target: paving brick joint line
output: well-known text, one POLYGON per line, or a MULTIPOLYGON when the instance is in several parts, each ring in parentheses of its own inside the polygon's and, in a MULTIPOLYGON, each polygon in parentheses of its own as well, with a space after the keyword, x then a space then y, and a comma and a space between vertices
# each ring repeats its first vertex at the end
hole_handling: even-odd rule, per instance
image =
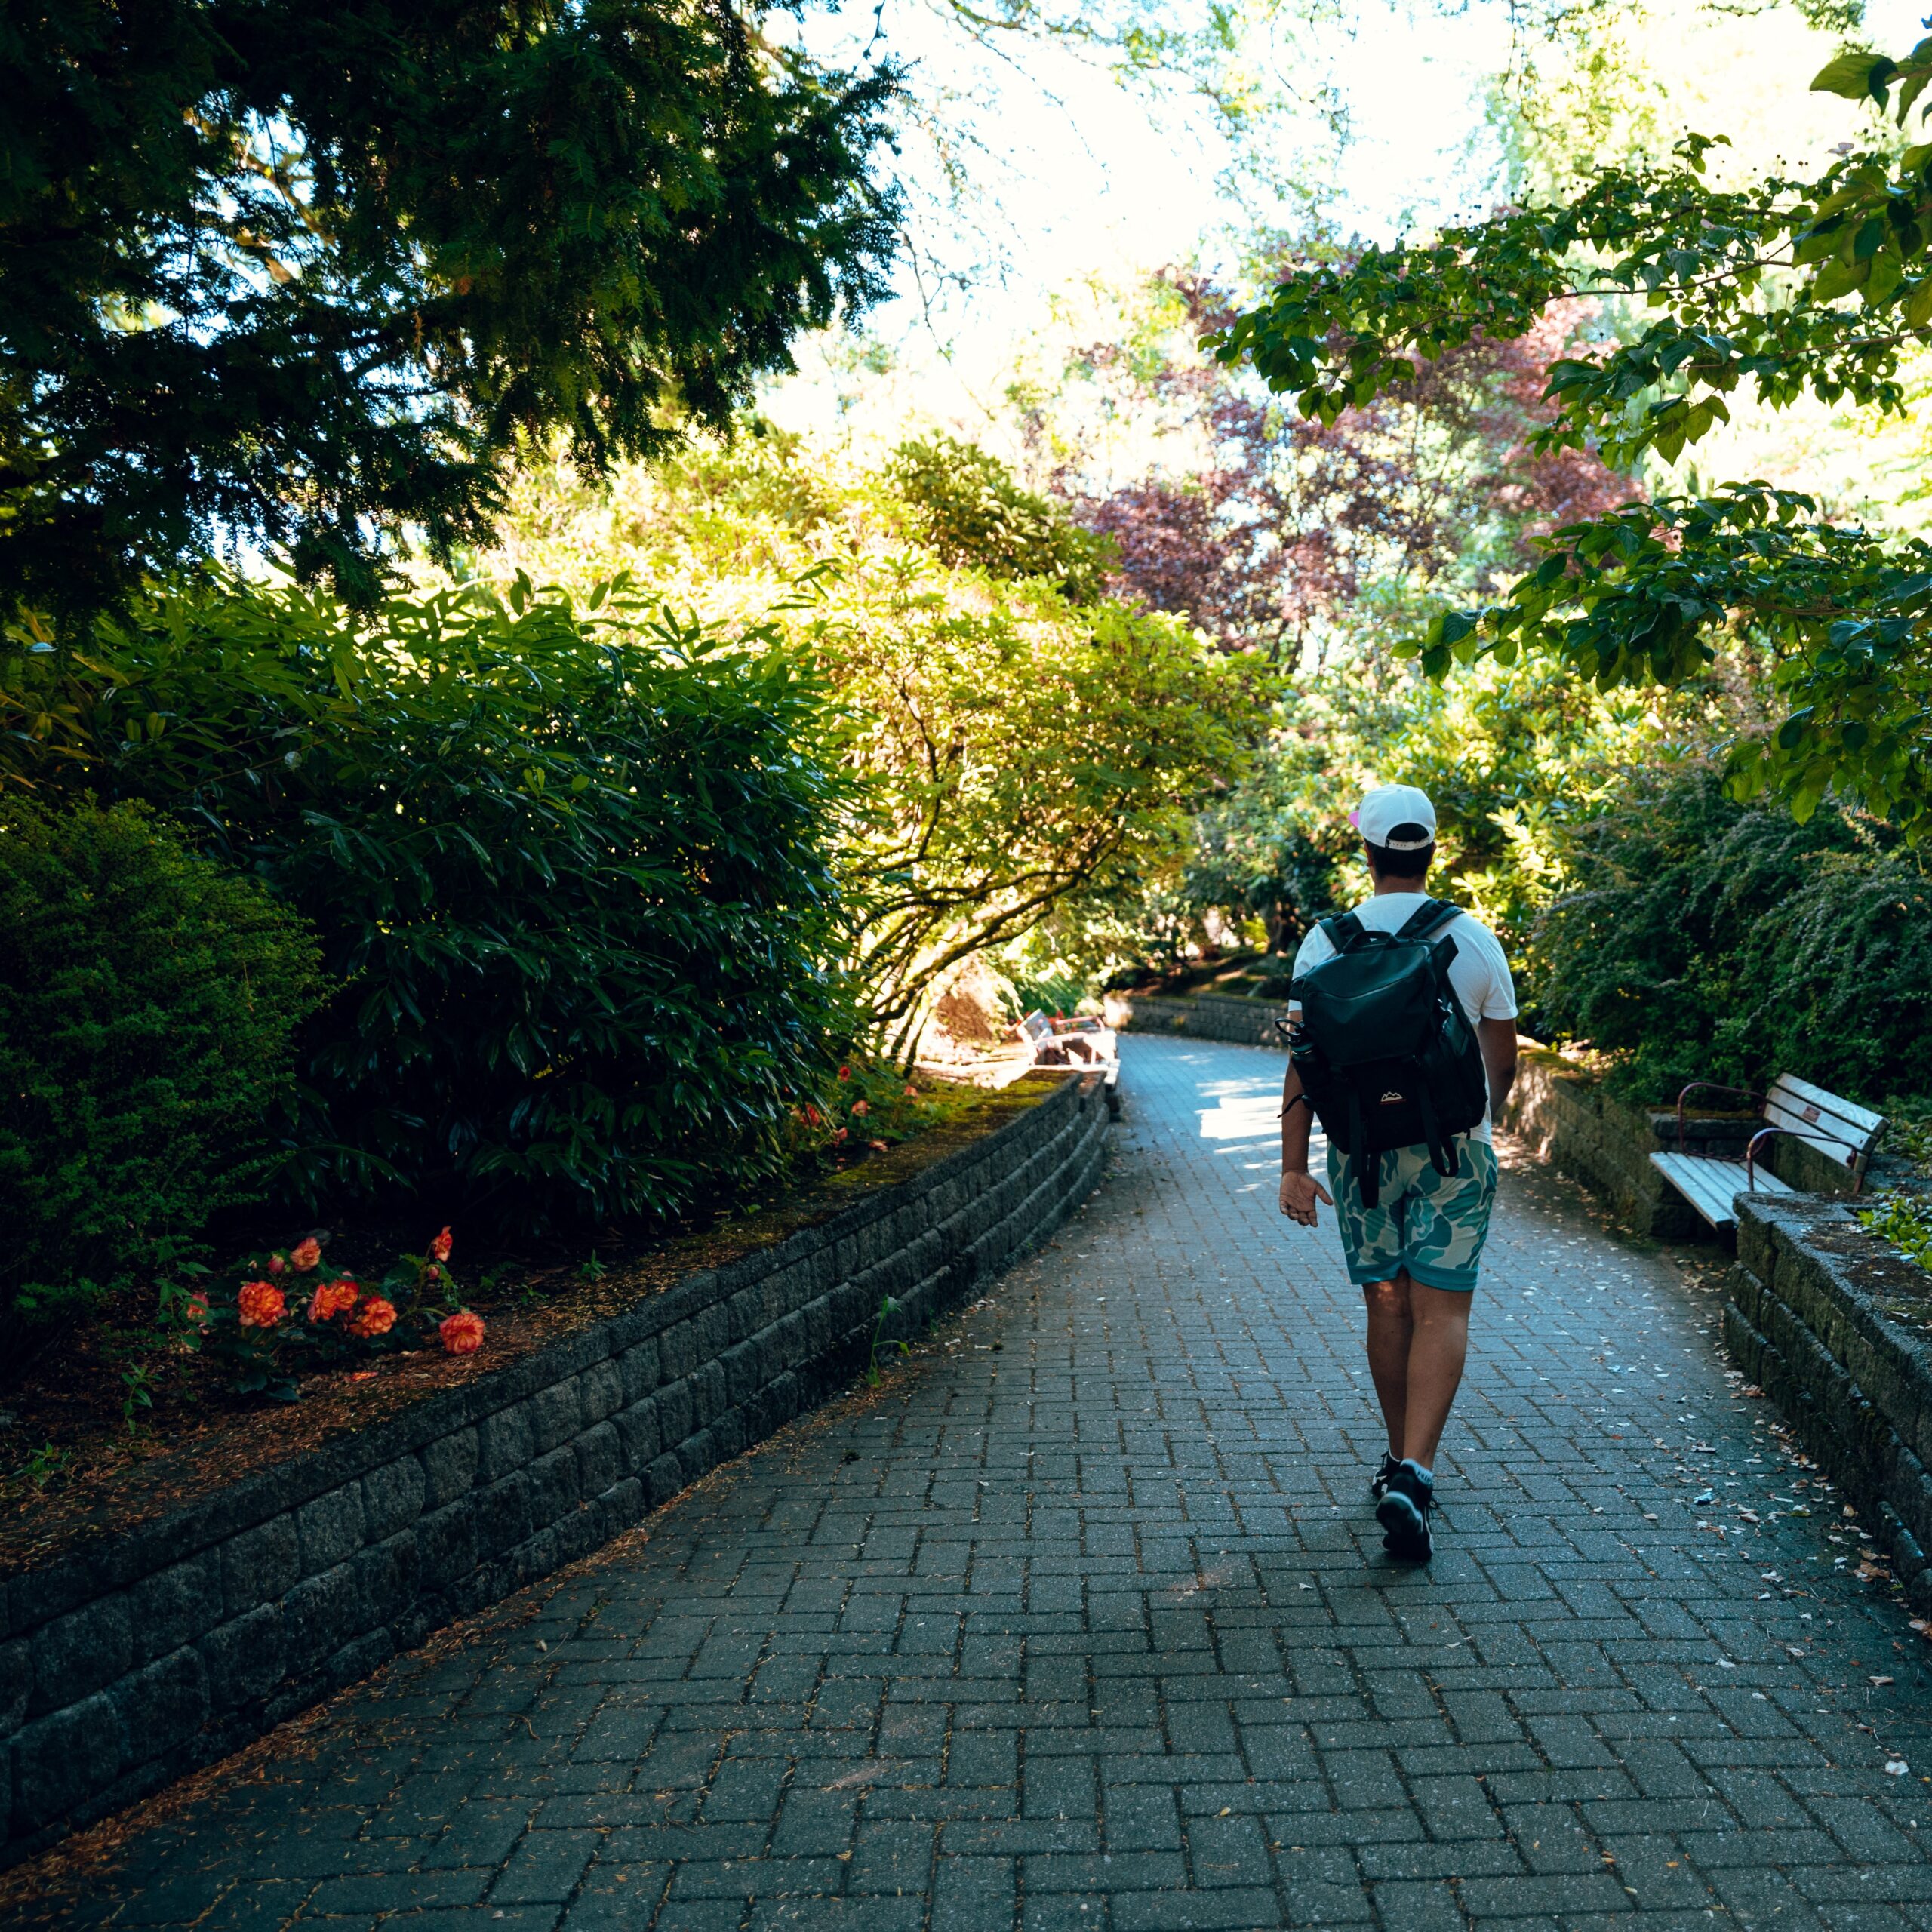
POLYGON ((1519 1163, 1506 1174, 1475 1315, 1470 1370, 1438 1463, 1438 1555, 1426 1573, 1388 1564, 1365 1494, 1381 1435, 1332 1224, 1306 1232, 1275 1213, 1276 1057, 1257 1049, 1149 1038, 1127 1041, 1128 1109, 1105 1185, 1076 1219, 872 1395, 855 1392, 711 1479, 633 1537, 386 1671, 235 1777, 168 1805, 82 1874, 47 1866, 11 1909, 20 1921, 223 1931, 720 1932, 784 1927, 971 1932, 1352 1926, 1414 1932, 1483 1927, 1932 1927, 1932 1693, 1918 1638, 1881 1583, 1860 1581, 1860 1533, 1718 1355, 1713 1271, 1605 1234, 1571 1189, 1519 1163))

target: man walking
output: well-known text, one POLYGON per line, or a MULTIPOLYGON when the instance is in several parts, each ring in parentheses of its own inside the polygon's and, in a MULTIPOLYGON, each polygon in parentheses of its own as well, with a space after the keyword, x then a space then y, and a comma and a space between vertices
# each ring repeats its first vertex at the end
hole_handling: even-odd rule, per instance
MULTIPOLYGON (((1318 967, 1358 952, 1388 963, 1398 940, 1441 962, 1437 942, 1453 945, 1446 980, 1475 1036, 1487 1097, 1463 1114, 1464 1131, 1440 1133, 1432 1102, 1420 1099, 1426 1138, 1392 1146, 1357 1103, 1345 1123, 1328 1115, 1342 1103, 1306 1092, 1301 1069, 1324 1065, 1317 980, 1307 982, 1308 1025, 1298 1001, 1289 1011, 1297 1043, 1284 1085, 1280 1210, 1294 1221, 1316 1226, 1318 1200, 1335 1205, 1349 1276, 1364 1292, 1369 1365, 1387 1429, 1388 1447, 1371 1488, 1391 1554, 1413 1562, 1429 1559, 1434 1460, 1464 1367, 1471 1303, 1497 1179, 1491 1128, 1515 1077, 1515 998, 1508 964, 1497 937, 1472 916, 1430 901, 1424 884, 1433 857, 1436 816, 1429 796, 1414 787, 1388 785, 1370 791, 1355 815, 1374 892, 1349 916, 1315 927, 1305 937, 1294 963, 1297 990, 1318 967), (1312 1115, 1319 1097, 1329 1137, 1327 1188, 1308 1171, 1312 1115)), ((1387 1118, 1413 1123, 1417 1115, 1401 1110, 1387 1118)), ((1393 1091, 1377 1097, 1394 1105, 1405 1097, 1393 1091)))

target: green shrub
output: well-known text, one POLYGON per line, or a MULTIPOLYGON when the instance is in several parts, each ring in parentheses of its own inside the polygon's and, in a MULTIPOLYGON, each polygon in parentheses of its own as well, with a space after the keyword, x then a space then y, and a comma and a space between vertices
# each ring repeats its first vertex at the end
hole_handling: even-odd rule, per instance
POLYGON ((1064 506, 1024 489, 998 458, 974 445, 941 434, 901 444, 894 452, 886 473, 912 515, 921 537, 951 567, 977 566, 1000 577, 1043 577, 1056 583, 1075 601, 1090 601, 1102 595, 1109 574, 1118 568, 1121 553, 1115 539, 1080 526, 1064 506))
POLYGON ((780 1172, 791 1094, 814 1087, 845 1023, 839 989, 821 963, 835 953, 837 904, 824 848, 842 782, 806 748, 826 735, 826 701, 796 656, 758 630, 729 648, 695 628, 620 626, 600 635, 562 601, 518 584, 507 605, 475 590, 390 602, 367 627, 323 598, 215 583, 153 601, 126 623, 101 626, 87 654, 16 657, 0 699, 17 729, 0 755, 42 786, 140 798, 174 814, 316 926, 340 992, 302 1035, 302 1098, 281 1179, 305 1204, 415 1195, 435 1217, 531 1226, 563 1217, 675 1213, 700 1197, 780 1172))
POLYGON ((250 880, 192 854, 177 833, 140 805, 45 810, 17 795, 0 795, 0 1356, 23 1354, 20 1324, 51 1324, 105 1292, 184 1258, 214 1211, 252 1198, 269 1166, 263 1118, 291 1085, 293 1032, 321 995, 316 945, 300 921, 250 880))
POLYGON ((1613 1056, 1615 1084, 1638 1100, 1661 1103, 1692 1079, 1715 1079, 1761 1091, 1779 1072, 1792 1072, 1866 1101, 1927 1089, 1922 1044, 1932 1026, 1932 886, 1918 858, 1881 827, 1826 806, 1803 826, 1777 807, 1737 805, 1724 797, 1716 773, 1701 768, 1669 779, 1632 774, 1625 802, 1570 835, 1564 863, 1580 888, 1556 900, 1536 928, 1527 986, 1531 1026, 1557 1038, 1585 1039, 1613 1056))

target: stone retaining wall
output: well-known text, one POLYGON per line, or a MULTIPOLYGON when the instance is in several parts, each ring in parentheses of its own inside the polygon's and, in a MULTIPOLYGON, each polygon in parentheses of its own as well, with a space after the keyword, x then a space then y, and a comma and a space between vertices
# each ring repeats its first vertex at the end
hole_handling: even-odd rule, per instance
MULTIPOLYGON (((1709 1237, 1707 1225, 1651 1163, 1649 1155, 1676 1146, 1675 1117, 1634 1107, 1606 1094, 1594 1076, 1554 1051, 1523 1038, 1519 1042, 1518 1070, 1503 1121, 1540 1158, 1592 1189, 1637 1232, 1656 1238, 1682 1240, 1709 1237)), ((1695 1152, 1743 1151, 1743 1123, 1687 1121, 1687 1148, 1695 1152)))
POLYGON ((1807 1448, 1860 1510, 1882 1523, 1894 1574, 1920 1611, 1932 1611, 1932 1582, 1924 1552, 1932 1546, 1932 1275, 1901 1259, 1856 1224, 1850 1207, 1828 1198, 1783 1197, 1739 1204, 1737 1264, 1730 1271, 1724 1335, 1735 1363, 1792 1420, 1807 1448))
POLYGON ((688 1278, 634 1309, 160 1519, 5 1579, 0 1588, 0 1816, 8 1820, 3 1864, 214 1758, 376 1668, 395 1651, 584 1554, 838 1389, 862 1367, 883 1297, 901 1303, 886 1334, 906 1336, 963 1300, 1048 1232, 1099 1181, 1109 1110, 1097 1077, 1076 1075, 995 1133, 773 1247, 688 1278))
POLYGON ((1213 995, 1174 998, 1110 992, 1103 1002, 1107 1023, 1117 1030, 1161 1033, 1238 1044, 1283 1047, 1273 1023, 1287 1014, 1287 1002, 1263 1001, 1232 995, 1213 995))

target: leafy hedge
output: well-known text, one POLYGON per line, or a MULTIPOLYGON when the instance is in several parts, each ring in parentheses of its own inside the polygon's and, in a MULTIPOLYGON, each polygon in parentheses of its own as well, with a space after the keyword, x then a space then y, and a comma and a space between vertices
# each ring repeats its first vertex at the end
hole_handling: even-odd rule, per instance
POLYGON ((1673 777, 1632 773, 1623 801, 1568 835, 1564 867, 1577 887, 1554 901, 1535 929, 1527 986, 1531 1026, 1560 1039, 1585 1039, 1612 1055, 1615 1084, 1636 1098, 1661 1103, 1692 1079, 1712 1078, 1761 1091, 1779 1072, 1792 1072, 1869 1103, 1932 1091, 1924 1046, 1932 1030, 1932 885, 1921 860, 1883 826, 1826 804, 1804 825, 1780 807, 1732 803, 1714 771, 1700 768, 1673 777))
POLYGON ((846 1028, 840 990, 820 963, 835 955, 836 900, 822 840, 843 782, 804 748, 825 738, 825 700, 813 677, 771 633, 753 631, 728 650, 697 629, 626 619, 608 630, 520 581, 506 603, 472 590, 390 602, 366 628, 325 598, 229 583, 205 583, 149 602, 125 622, 100 624, 85 651, 14 655, 0 682, 0 774, 57 795, 140 799, 168 813, 315 925, 337 992, 301 1035, 301 1097, 285 1137, 283 1189, 306 1204, 414 1195, 435 1214, 531 1226, 564 1217, 675 1213, 709 1189, 741 1187, 781 1170, 791 1095, 815 1086, 846 1028))
POLYGON ((78 804, 57 812, 0 794, 0 1355, 17 1367, 32 1344, 22 1329, 49 1329, 103 1294, 188 1256, 210 1215, 258 1189, 269 1158, 263 1120, 293 1082, 292 1035, 322 997, 317 946, 302 922, 249 880, 192 855, 180 835, 143 806, 78 804))

